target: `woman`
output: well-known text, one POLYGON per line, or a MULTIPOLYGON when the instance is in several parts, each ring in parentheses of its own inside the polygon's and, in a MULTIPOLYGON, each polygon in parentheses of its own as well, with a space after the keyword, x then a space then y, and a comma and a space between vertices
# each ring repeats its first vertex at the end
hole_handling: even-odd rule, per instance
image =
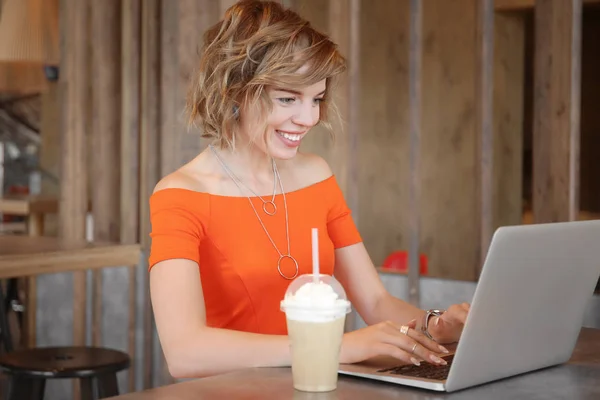
POLYGON ((201 120, 204 136, 214 139, 214 143, 190 162, 159 182, 151 199, 152 245, 150 259, 150 285, 152 302, 159 335, 171 375, 178 378, 206 376, 246 367, 291 365, 285 318, 278 305, 293 277, 311 272, 311 227, 320 228, 320 265, 323 273, 334 274, 344 287, 354 307, 369 326, 345 334, 340 355, 341 363, 357 362, 378 355, 390 355, 404 361, 418 363, 419 359, 444 364, 437 355, 446 351, 441 344, 458 341, 469 305, 455 305, 439 316, 429 314, 393 297, 385 290, 360 238, 338 185, 327 163, 317 156, 299 152, 298 147, 313 125, 326 122, 333 80, 345 69, 345 62, 333 43, 293 12, 284 9, 276 2, 241 1, 229 9, 222 20, 205 34, 205 45, 198 71, 193 80, 188 103, 192 121, 201 120), (425 320, 430 324, 423 334, 421 327, 425 320))

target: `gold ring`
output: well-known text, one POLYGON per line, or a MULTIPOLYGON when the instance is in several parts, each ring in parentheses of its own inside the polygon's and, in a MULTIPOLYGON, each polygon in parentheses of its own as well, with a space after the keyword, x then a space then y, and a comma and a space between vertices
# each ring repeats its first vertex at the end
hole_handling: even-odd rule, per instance
POLYGON ((413 355, 416 349, 418 344, 416 343, 415 343, 412 348, 411 352, 413 355))
POLYGON ((402 325, 400 328, 400 332, 406 335, 408 335, 408 333, 409 327, 406 325, 402 325))

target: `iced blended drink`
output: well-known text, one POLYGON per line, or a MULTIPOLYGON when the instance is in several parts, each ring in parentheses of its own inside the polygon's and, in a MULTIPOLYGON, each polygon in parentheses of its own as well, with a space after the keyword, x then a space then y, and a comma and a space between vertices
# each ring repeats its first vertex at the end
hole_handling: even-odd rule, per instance
POLYGON ((323 392, 335 390, 337 386, 337 382, 339 363, 339 356, 344 330, 345 317, 350 310, 350 304, 341 285, 333 277, 326 275, 320 275, 316 282, 313 275, 302 275, 292 282, 281 304, 281 308, 286 314, 288 334, 290 340, 292 360, 292 371, 294 388, 301 391, 314 392, 323 392))

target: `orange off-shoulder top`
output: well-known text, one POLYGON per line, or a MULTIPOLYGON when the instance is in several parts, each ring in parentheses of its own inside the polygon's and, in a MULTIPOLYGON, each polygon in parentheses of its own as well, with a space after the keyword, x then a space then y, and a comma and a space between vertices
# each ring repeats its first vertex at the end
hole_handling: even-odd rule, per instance
MULTIPOLYGON (((291 281, 282 277, 278 271, 279 255, 262 227, 247 198, 217 195, 176 188, 158 190, 150 197, 151 233, 152 244, 149 259, 149 268, 164 260, 175 259, 187 259, 198 263, 205 303, 207 326, 265 334, 287 334, 285 315, 280 309, 280 303, 291 281)), ((331 177, 302 189, 286 193, 289 224, 289 239, 292 256, 298 261, 299 275, 312 272, 311 227, 319 228, 320 272, 333 275, 335 249, 358 243, 361 239, 335 177, 331 177)), ((250 198, 279 252, 287 255, 287 245, 283 196, 279 193, 274 200, 278 210, 272 217, 263 211, 263 202, 257 197, 250 198)), ((284 259, 281 264, 282 273, 292 277, 295 270, 292 260, 284 259)))

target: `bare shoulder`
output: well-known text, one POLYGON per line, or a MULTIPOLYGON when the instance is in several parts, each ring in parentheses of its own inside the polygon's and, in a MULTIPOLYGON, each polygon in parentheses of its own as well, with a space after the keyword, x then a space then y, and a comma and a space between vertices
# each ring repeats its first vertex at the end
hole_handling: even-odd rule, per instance
POLYGON ((204 192, 207 186, 205 176, 206 174, 199 173, 196 166, 191 163, 189 163, 162 178, 156 185, 154 189, 154 193, 166 189, 184 189, 199 192, 204 192))
POLYGON ((307 180, 304 184, 310 185, 327 179, 333 175, 333 173, 327 161, 318 155, 310 153, 298 153, 296 158, 295 169, 299 176, 303 176, 307 180))
POLYGON ((192 181, 191 177, 180 170, 178 170, 164 177, 158 182, 154 188, 154 193, 162 190, 169 189, 185 189, 194 190, 195 182, 192 181))

